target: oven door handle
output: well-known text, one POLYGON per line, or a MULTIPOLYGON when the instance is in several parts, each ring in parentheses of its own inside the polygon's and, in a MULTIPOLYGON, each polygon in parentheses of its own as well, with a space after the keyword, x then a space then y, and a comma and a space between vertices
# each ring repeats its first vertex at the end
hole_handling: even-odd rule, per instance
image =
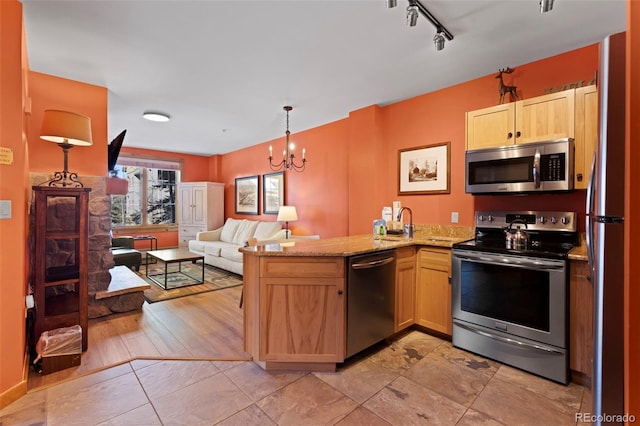
POLYGON ((533 261, 519 259, 514 261, 510 258, 502 257, 496 257, 488 255, 465 253, 466 254, 455 253, 455 257, 473 262, 507 266, 518 267, 536 270, 561 270, 565 268, 564 262, 539 260, 533 261))
POLYGON ((528 343, 505 337, 493 334, 459 322, 454 320, 454 322, 456 325, 469 331, 513 346, 524 348, 528 348, 538 350, 546 353, 550 353, 560 355, 564 355, 563 352, 550 347, 537 344, 528 343))

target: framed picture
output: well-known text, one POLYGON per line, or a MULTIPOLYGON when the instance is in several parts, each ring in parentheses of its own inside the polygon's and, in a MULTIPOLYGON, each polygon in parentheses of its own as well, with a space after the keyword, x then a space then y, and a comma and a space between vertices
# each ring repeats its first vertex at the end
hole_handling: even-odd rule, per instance
POLYGON ((259 176, 252 176, 235 179, 235 213, 240 214, 250 214, 255 215, 259 214, 259 176))
POLYGON ((398 195, 427 194, 437 194, 450 193, 450 142, 444 142, 442 143, 399 150, 398 157, 398 169, 399 173, 398 188, 398 195))
POLYGON ((281 205, 285 205, 284 194, 285 194, 284 187, 284 172, 275 172, 277 173, 264 174, 262 183, 263 193, 263 214, 277 214, 281 205))

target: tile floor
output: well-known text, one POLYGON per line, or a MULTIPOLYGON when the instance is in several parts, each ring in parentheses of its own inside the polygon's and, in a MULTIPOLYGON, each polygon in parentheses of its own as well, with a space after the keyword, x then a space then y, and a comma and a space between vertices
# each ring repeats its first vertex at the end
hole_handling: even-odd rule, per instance
POLYGON ((576 413, 590 412, 590 391, 576 384, 563 386, 457 349, 448 342, 413 330, 391 344, 381 344, 344 364, 334 373, 286 373, 266 372, 252 362, 137 360, 29 393, 0 412, 0 425, 251 425, 413 425, 424 424, 447 425, 576 425, 576 413))

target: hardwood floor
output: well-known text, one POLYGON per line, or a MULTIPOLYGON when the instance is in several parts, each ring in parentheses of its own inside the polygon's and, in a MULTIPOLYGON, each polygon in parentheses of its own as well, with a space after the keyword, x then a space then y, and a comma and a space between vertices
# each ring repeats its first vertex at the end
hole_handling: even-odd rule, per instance
POLYGON ((234 287, 227 289, 214 291, 152 304, 144 303, 142 310, 110 316, 89 321, 89 342, 87 351, 82 354, 81 365, 46 375, 30 372, 28 383, 29 390, 53 384, 130 361, 137 358, 229 360, 247 360, 251 357, 243 351, 243 314, 239 304, 242 287, 234 287))

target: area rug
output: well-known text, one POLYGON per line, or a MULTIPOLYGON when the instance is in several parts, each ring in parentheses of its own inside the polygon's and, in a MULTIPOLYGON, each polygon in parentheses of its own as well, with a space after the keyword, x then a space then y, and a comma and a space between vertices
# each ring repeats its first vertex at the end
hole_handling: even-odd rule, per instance
MULTIPOLYGON (((141 265, 139 275, 147 282, 152 285, 150 289, 144 291, 145 300, 149 303, 153 303, 192 295, 200 293, 224 289, 242 285, 242 276, 209 265, 205 265, 204 278, 205 283, 201 284, 189 285, 194 281, 181 274, 171 274, 171 271, 177 271, 177 264, 170 264, 169 267, 167 290, 162 287, 145 276, 145 266, 141 265)), ((181 265, 182 271, 192 276, 197 277, 201 277, 201 264, 193 264, 189 262, 183 262, 181 265)), ((149 274, 160 274, 164 272, 164 263, 161 262, 149 265, 149 274)), ((156 277, 162 282, 163 277, 156 277)))

